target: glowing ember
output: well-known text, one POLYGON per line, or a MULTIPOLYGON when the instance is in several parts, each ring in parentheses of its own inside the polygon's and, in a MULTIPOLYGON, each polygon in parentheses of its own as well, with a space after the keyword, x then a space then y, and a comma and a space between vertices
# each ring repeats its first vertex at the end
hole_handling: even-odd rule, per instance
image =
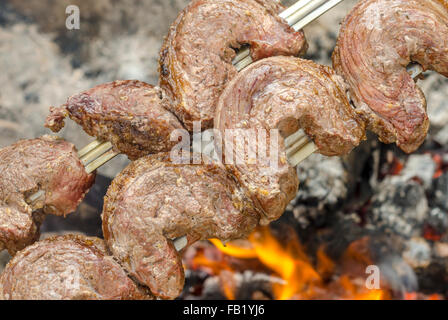
POLYGON ((193 258, 193 268, 200 268, 208 270, 211 274, 220 276, 223 294, 229 299, 235 299, 235 282, 232 278, 232 273, 237 272, 225 258, 234 259, 255 259, 267 269, 271 270, 273 278, 277 278, 281 280, 272 283, 272 293, 274 298, 279 300, 290 299, 339 299, 362 300, 375 300, 390 299, 390 293, 385 290, 371 290, 366 287, 366 274, 358 271, 363 270, 370 264, 370 258, 365 250, 368 239, 362 239, 351 244, 343 256, 344 261, 343 272, 350 272, 350 274, 336 274, 336 264, 326 254, 324 248, 320 248, 316 254, 316 262, 312 262, 294 231, 289 236, 289 241, 285 244, 281 242, 273 235, 268 227, 260 227, 245 241, 232 242, 224 245, 217 239, 210 240, 224 257, 220 257, 206 252, 200 252, 193 258))

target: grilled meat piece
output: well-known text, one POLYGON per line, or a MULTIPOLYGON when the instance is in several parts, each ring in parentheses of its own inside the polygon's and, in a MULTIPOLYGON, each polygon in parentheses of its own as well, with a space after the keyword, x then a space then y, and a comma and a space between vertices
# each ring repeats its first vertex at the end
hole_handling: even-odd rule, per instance
POLYGON ((9 263, 0 277, 0 300, 113 300, 136 299, 146 299, 151 298, 145 291, 134 283, 120 266, 112 257, 107 255, 104 242, 100 239, 81 236, 68 235, 52 238, 38 242, 18 253, 9 263))
POLYGON ((254 209, 251 202, 247 200, 239 187, 222 166, 211 162, 201 165, 176 165, 171 162, 168 153, 142 158, 130 164, 112 183, 105 198, 103 214, 103 231, 108 247, 124 268, 138 281, 149 288, 154 295, 170 299, 175 298, 181 293, 184 283, 184 274, 181 257, 174 247, 172 240, 186 235, 190 244, 198 240, 217 238, 226 241, 247 236, 257 224, 259 215, 254 209))
POLYGON ((421 64, 424 69, 434 70, 448 77, 448 2, 444 0, 365 0, 359 2, 344 20, 333 57, 333 63, 336 70, 349 84, 352 99, 358 111, 369 124, 369 128, 377 134, 384 143, 395 143, 406 152, 413 152, 422 144, 428 131, 429 123, 426 111, 426 100, 421 90, 405 69, 411 61, 421 64))
POLYGON ((145 155, 168 151, 179 142, 170 140, 170 134, 177 129, 183 129, 182 125, 177 118, 165 109, 170 103, 161 89, 139 81, 116 81, 111 83, 103 84, 68 99, 66 106, 59 108, 52 108, 45 125, 57 133, 64 125, 64 119, 67 115, 73 120, 83 127, 87 134, 94 136, 102 140, 110 141, 114 146, 115 150, 125 154, 131 159, 136 159, 145 155))
POLYGON ((1 174, 0 181, 0 247, 5 247, 12 254, 35 241, 38 237, 38 225, 44 214, 66 215, 74 211, 94 182, 95 175, 86 173, 85 169, 78 157, 74 146, 60 139, 48 136, 32 140, 24 140, 0 150, 0 170, 1 174), (45 198, 42 203, 28 204, 26 198, 40 190, 45 191, 45 198), (40 212, 33 212, 38 208, 43 208, 40 212))
POLYGON ((261 223, 266 224, 280 217, 288 204, 296 195, 298 184, 296 171, 288 163, 283 139, 302 128, 315 143, 323 155, 337 156, 346 154, 359 145, 365 134, 364 123, 358 120, 355 112, 346 97, 344 84, 341 78, 331 69, 300 58, 288 57, 273 57, 258 61, 244 70, 228 84, 219 101, 215 119, 215 128, 219 130, 225 143, 223 155, 228 169, 248 191, 253 201, 263 208, 264 214, 261 223), (248 138, 251 134, 258 136, 258 129, 263 129, 267 136, 251 144, 240 137, 248 138), (276 132, 271 129, 278 129, 280 136, 277 143, 273 140, 274 144, 272 149, 268 139, 276 132), (237 132, 240 138, 235 140, 232 134, 228 135, 229 129, 242 129, 237 132), (271 160, 271 152, 278 152, 278 160, 275 164, 271 160), (233 148, 236 159, 229 159, 229 147, 233 148), (246 152, 235 152, 242 145, 246 148, 246 152), (267 157, 262 156, 263 144, 267 152, 267 157), (251 151, 256 157, 254 161, 251 151))
POLYGON ((191 132, 194 121, 202 121, 202 127, 206 129, 212 127, 217 102, 227 82, 237 74, 237 70, 232 64, 235 54, 235 50, 246 44, 250 45, 251 55, 254 60, 276 55, 298 55, 304 53, 307 47, 303 32, 296 32, 283 20, 277 15, 282 8, 277 1, 267 0, 260 1, 250 0, 193 0, 189 5, 178 17, 172 26, 161 50, 160 67, 161 80, 160 85, 171 95, 174 102, 171 106, 172 110, 191 132))

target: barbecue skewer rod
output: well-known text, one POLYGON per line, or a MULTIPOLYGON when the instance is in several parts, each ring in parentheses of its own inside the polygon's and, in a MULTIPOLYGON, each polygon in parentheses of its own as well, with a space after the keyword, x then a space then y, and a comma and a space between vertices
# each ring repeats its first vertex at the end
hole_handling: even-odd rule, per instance
MULTIPOLYGON (((344 0, 325 0, 303 1, 298 1, 298 2, 289 8, 282 12, 279 16, 287 21, 288 24, 296 31, 301 30, 305 26, 313 21, 344 0)), ((247 48, 238 53, 233 62, 238 71, 242 70, 253 62, 253 61, 250 55, 250 50, 247 48)))
MULTIPOLYGON (((299 0, 293 5, 281 13, 280 17, 285 19, 296 31, 300 30, 305 26, 319 17, 344 0, 299 0)), ((88 173, 91 173, 118 155, 120 153, 114 152, 111 142, 103 142, 96 140, 78 152, 78 154, 88 173)), ((303 130, 300 130, 285 139, 285 143, 287 150, 288 160, 292 166, 296 166, 312 154, 318 150, 317 146, 312 142, 303 130)), ((239 72, 253 62, 249 49, 243 49, 235 58, 233 63, 239 72)), ((407 70, 413 78, 417 79, 423 71, 422 67, 418 64, 412 64, 407 70)), ((40 190, 28 198, 28 203, 33 204, 43 199, 45 195, 44 191, 40 190)), ((181 251, 188 243, 186 236, 174 240, 174 245, 177 251, 181 251)))
MULTIPOLYGON (((299 30, 331 9, 343 0, 299 0, 280 14, 280 17, 284 18, 295 30, 299 30)), ((91 173, 112 159, 119 154, 112 150, 112 146, 110 142, 101 142, 96 140, 78 152, 83 163, 86 167, 86 172, 91 173)), ((288 159, 291 165, 296 166, 310 155, 317 151, 317 147, 313 143, 301 129, 297 132, 284 140, 287 150, 288 159)), ((250 56, 250 51, 247 49, 239 53, 236 57, 233 62, 238 71, 240 71, 253 62, 250 56)), ((420 65, 414 63, 408 71, 415 80, 423 71, 420 65)), ((39 192, 29 197, 30 203, 33 203, 43 196, 43 193, 39 192)))
MULTIPOLYGON (((299 0, 280 14, 280 17, 285 19, 295 30, 299 30, 331 9, 343 0, 299 0)), ((120 153, 113 151, 111 142, 103 142, 95 140, 77 153, 89 174, 112 159, 120 153)), ((298 132, 285 139, 288 159, 291 165, 296 166, 310 155, 317 151, 317 147, 315 145, 301 129, 298 132)), ((238 71, 240 71, 253 62, 250 56, 250 51, 247 49, 239 53, 236 57, 233 62, 238 71)), ((413 64, 407 70, 415 80, 423 71, 421 66, 417 64, 413 64)), ((39 191, 28 198, 29 203, 34 203, 44 196, 44 191, 39 191)))
MULTIPOLYGON (((304 160, 318 150, 317 146, 314 143, 306 134, 301 128, 300 130, 285 139, 285 143, 287 156, 289 162, 294 168, 298 165, 304 160)), ((420 76, 424 71, 421 65, 416 63, 413 63, 408 66, 407 71, 416 82, 420 76)))
MULTIPOLYGON (((88 174, 89 174, 96 170, 98 163, 100 161, 104 161, 104 159, 107 159, 107 155, 113 153, 115 158, 116 154, 112 149, 112 144, 109 142, 103 142, 95 140, 84 148, 78 152, 78 156, 81 162, 85 167, 88 174)), ((36 205, 38 201, 44 200, 45 193, 43 190, 39 190, 39 191, 28 197, 27 202, 32 205, 36 205)), ((36 209, 41 209, 40 207, 36 209)))
MULTIPOLYGON (((281 13, 279 17, 286 19, 289 25, 297 30, 301 29, 306 25, 316 19, 342 1, 343 0, 300 0, 288 8, 281 13)), ((91 163, 88 167, 89 173, 92 172, 119 154, 109 150, 112 148, 106 148, 102 154, 101 152, 91 153, 96 148, 102 148, 100 141, 95 141, 80 151, 81 156, 90 152, 90 160, 93 155, 98 155, 97 159, 92 159, 91 163)), ((239 53, 236 57, 233 62, 238 71, 240 71, 253 62, 250 56, 250 51, 247 49, 239 53)), ((303 155, 293 156, 293 163, 299 163, 307 157, 306 154, 310 155, 318 149, 315 147, 304 145, 306 153, 301 153, 303 155)), ((291 147, 297 141, 289 139, 290 144, 287 144, 287 147, 291 147)))

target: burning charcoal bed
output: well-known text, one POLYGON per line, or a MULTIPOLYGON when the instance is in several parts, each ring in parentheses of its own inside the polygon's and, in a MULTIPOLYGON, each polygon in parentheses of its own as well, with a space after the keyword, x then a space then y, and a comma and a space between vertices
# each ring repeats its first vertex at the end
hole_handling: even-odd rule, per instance
POLYGON ((313 156, 297 169, 306 178, 306 169, 325 170, 310 175, 319 174, 318 187, 314 184, 316 192, 310 192, 305 184, 286 214, 269 228, 255 230, 247 242, 231 243, 224 247, 220 242, 202 243, 189 249, 185 255, 185 261, 190 270, 187 274, 187 285, 182 295, 184 299, 360 299, 409 299, 438 300, 447 298, 448 264, 448 244, 446 204, 447 159, 444 149, 428 143, 420 155, 405 155, 395 147, 378 144, 374 140, 366 142, 357 155, 359 159, 365 159, 362 164, 358 163, 358 172, 349 169, 350 158, 338 161, 313 156), (369 266, 379 267, 381 275, 380 289, 365 289, 369 266), (378 156, 377 168, 372 168, 371 160, 361 154, 365 149, 378 156), (346 188, 335 190, 331 187, 340 185, 343 181, 346 188), (352 174, 360 175, 363 179, 355 179, 352 174))
MULTIPOLYGON (((45 245, 59 239, 70 248, 74 239, 93 252, 91 259, 105 259, 118 279, 125 279, 126 291, 115 281, 109 294, 95 288, 86 298, 209 300, 448 300, 448 109, 448 63, 441 53, 448 49, 448 40, 436 40, 429 51, 428 29, 424 22, 416 39, 411 35, 394 47, 394 33, 378 32, 397 53, 387 51, 369 66, 369 72, 391 77, 370 79, 347 61, 376 57, 370 42, 358 50, 365 55, 353 57, 349 49, 353 25, 365 14, 360 3, 383 6, 385 0, 346 0, 303 28, 294 29, 289 20, 276 17, 283 10, 277 0, 226 0, 226 10, 218 0, 81 1, 32 1, 26 6, 19 0, 0 1, 0 57, 0 112, 0 149, 21 140, 49 134, 44 123, 77 147, 79 159, 90 176, 97 169, 96 179, 74 213, 66 216, 38 215, 47 208, 32 211, 39 219, 24 251, 6 250, 8 239, 0 243, 0 272, 8 282, 8 290, 13 291, 17 264, 35 248, 45 251, 45 245), (170 136, 173 130, 183 130, 186 137, 194 137, 195 120, 201 120, 206 128, 229 129, 226 125, 268 127, 277 116, 281 147, 285 149, 281 170, 288 171, 289 182, 278 175, 280 195, 272 196, 258 167, 223 164, 169 164, 169 153, 178 141, 170 136), (218 6, 222 14, 242 18, 242 24, 257 23, 253 33, 225 28, 227 20, 212 14, 219 39, 199 48, 208 32, 193 30, 198 21, 207 26, 207 12, 218 6), (286 109, 295 102, 288 93, 298 89, 301 80, 310 88, 299 97, 317 109, 316 113, 284 116, 281 112, 308 108, 286 109), (63 13, 68 4, 78 5, 83 16, 81 30, 67 30, 63 13), (304 150, 297 167, 291 163, 291 150, 298 145, 304 150), (405 67, 412 61, 422 65, 413 81, 405 67), (331 100, 319 110, 315 98, 337 97, 338 105, 331 100), (406 88, 407 97, 393 87, 394 79, 406 88), (245 169, 256 182, 256 189, 242 173, 245 169), (260 107, 257 114, 250 118, 252 105, 260 107), (321 85, 319 91, 310 85, 316 78, 321 85), (274 24, 274 34, 260 32, 274 24), (248 42, 256 51, 244 55, 248 42), (326 119, 330 111, 342 119, 326 119), (226 113, 226 101, 236 109, 226 113), (269 217, 269 205, 279 211, 269 217), (314 75, 307 80, 298 70, 314 75), (279 105, 267 107, 262 104, 274 101, 279 105), (301 139, 287 143, 297 133, 301 139), (204 69, 200 58, 210 62, 204 69), (101 251, 90 243, 100 242, 101 251), (174 260, 176 271, 169 274, 174 260)), ((390 0, 397 7, 409 5, 438 22, 448 19, 440 13, 448 10, 447 0, 390 0), (420 3, 432 4, 422 9, 420 3)), ((94 279, 103 286, 103 273, 83 270, 83 279, 94 279)), ((43 185, 39 184, 22 201, 27 204, 43 185)), ((11 296, 5 290, 0 275, 0 300, 11 296)), ((378 24, 365 23, 362 27, 377 33, 378 24)), ((3 194, 0 206, 10 206, 10 199, 3 194)), ((85 298, 78 293, 58 296, 76 299, 85 298)), ((24 287, 16 296, 28 298, 24 287)), ((448 23, 434 24, 444 32, 448 23)), ((285 0, 280 2, 287 7, 296 1, 285 0)), ((25 273, 16 277, 35 281, 25 273)), ((48 253, 49 265, 58 265, 48 253)), ((58 248, 61 257, 67 252, 58 248)))

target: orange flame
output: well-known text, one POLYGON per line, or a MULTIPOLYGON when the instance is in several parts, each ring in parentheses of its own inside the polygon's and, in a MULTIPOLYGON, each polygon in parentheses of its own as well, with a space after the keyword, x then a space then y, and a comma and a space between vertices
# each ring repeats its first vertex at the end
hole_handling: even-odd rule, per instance
MULTIPOLYGON (((294 299, 338 299, 361 300, 381 300, 390 298, 389 292, 384 290, 370 290, 366 288, 364 278, 346 274, 335 276, 336 265, 326 254, 323 247, 317 251, 315 265, 310 259, 294 232, 289 235, 291 239, 285 244, 276 239, 268 227, 260 227, 250 235, 244 246, 239 242, 232 242, 224 245, 218 240, 214 239, 210 240, 222 254, 238 259, 256 259, 273 272, 273 277, 283 280, 272 284, 274 298, 279 300, 294 299)), ((235 285, 229 277, 229 272, 235 272, 225 261, 212 261, 201 253, 194 258, 194 265, 208 268, 213 274, 220 275, 223 293, 230 300, 235 299, 235 285)), ((352 244, 345 253, 344 258, 357 265, 363 265, 359 270, 365 269, 370 259, 363 250, 364 239, 356 243, 352 244)))
POLYGON ((274 284, 273 288, 276 299, 281 300, 291 299, 297 292, 305 292, 309 286, 316 282, 321 282, 320 276, 317 272, 311 265, 298 239, 289 242, 284 248, 271 233, 267 227, 263 227, 249 237, 249 241, 252 243, 260 261, 266 266, 280 276, 284 280, 286 284, 274 284))

